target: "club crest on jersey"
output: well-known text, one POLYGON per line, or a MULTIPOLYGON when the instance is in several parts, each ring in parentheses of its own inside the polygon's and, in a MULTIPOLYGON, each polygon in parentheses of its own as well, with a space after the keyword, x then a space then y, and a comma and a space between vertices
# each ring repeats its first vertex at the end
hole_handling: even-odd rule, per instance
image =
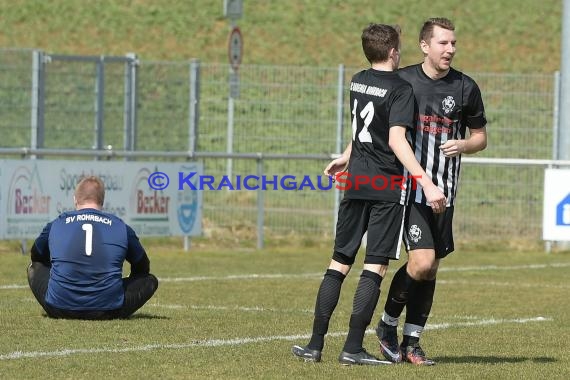
POLYGON ((445 114, 447 114, 452 111, 455 106, 455 102, 452 96, 447 96, 442 102, 442 107, 445 114))
POLYGON ((420 228, 416 225, 411 225, 409 229, 409 238, 415 243, 417 243, 421 238, 422 232, 420 228))

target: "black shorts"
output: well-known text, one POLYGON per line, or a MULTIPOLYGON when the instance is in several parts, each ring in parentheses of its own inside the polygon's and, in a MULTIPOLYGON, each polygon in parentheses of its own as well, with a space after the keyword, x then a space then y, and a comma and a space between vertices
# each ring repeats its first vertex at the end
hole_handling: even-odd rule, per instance
POLYGON ((96 320, 105 320, 119 318, 127 318, 146 303, 154 294, 158 286, 158 280, 152 273, 131 277, 123 278, 124 300, 122 307, 118 309, 110 310, 86 310, 80 311, 59 309, 48 304, 45 300, 47 290, 50 277, 50 267, 40 262, 32 262, 27 270, 28 280, 32 292, 49 317, 58 318, 96 320))
POLYGON ((436 258, 444 258, 450 253, 454 251, 454 243, 453 239, 452 226, 454 207, 447 207, 445 213, 434 214, 431 207, 414 202, 406 208, 404 241, 407 250, 426 249, 435 249, 436 258))
POLYGON ((353 265, 364 234, 368 230, 367 238, 365 264, 388 264, 390 259, 399 259, 403 230, 404 206, 398 203, 379 201, 351 199, 344 198, 341 202, 339 208, 333 259, 345 265, 353 265))

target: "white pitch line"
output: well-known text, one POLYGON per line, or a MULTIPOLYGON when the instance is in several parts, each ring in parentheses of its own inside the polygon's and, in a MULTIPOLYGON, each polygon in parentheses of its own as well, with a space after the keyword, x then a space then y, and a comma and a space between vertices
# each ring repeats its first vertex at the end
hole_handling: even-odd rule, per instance
POLYGON ((30 287, 26 285, 14 284, 10 284, 8 285, 0 285, 0 290, 21 289, 28 288, 30 287))
MULTIPOLYGON (((191 277, 159 278, 159 281, 166 282, 185 282, 200 281, 223 280, 236 280, 259 279, 283 279, 306 278, 321 278, 324 273, 306 273, 304 274, 248 274, 240 275, 218 276, 213 277, 207 276, 191 277)), ((570 263, 553 263, 549 264, 535 264, 512 266, 499 266, 493 265, 465 267, 444 267, 437 270, 441 272, 487 271, 496 270, 516 270, 554 268, 559 268, 570 267, 570 263)))
MULTIPOLYGON (((308 278, 322 278, 325 273, 306 273, 302 274, 282 273, 277 274, 248 274, 238 275, 216 276, 203 276, 181 277, 160 277, 158 282, 186 282, 209 281, 223 281, 257 279, 285 279, 308 278)), ((10 284, 8 285, 0 285, 0 290, 22 289, 30 287, 28 285, 14 284, 10 284)))
MULTIPOLYGON (((180 277, 160 277, 159 282, 186 282, 209 281, 225 281, 242 280, 265 279, 286 279, 309 278, 322 278, 323 273, 304 273, 298 274, 288 273, 266 274, 248 274, 238 275, 216 276, 202 276, 180 277)), ((552 263, 548 264, 533 264, 513 266, 498 266, 494 265, 463 267, 444 267, 439 269, 438 272, 454 272, 477 271, 519 270, 553 268, 561 268, 570 267, 570 263, 552 263)), ((17 284, 9 284, 7 285, 0 285, 0 290, 21 289, 29 287, 27 285, 17 284)))
MULTIPOLYGON (((116 348, 94 348, 64 349, 53 351, 17 351, 0 355, 0 360, 13 360, 29 358, 52 357, 60 357, 81 354, 106 353, 117 353, 138 352, 171 349, 184 349, 196 347, 206 347, 237 346, 254 343, 261 343, 273 341, 287 341, 302 340, 310 338, 310 334, 299 334, 297 335, 256 337, 252 337, 229 339, 215 339, 173 344, 152 344, 134 347, 116 348)), ((472 322, 429 324, 425 327, 432 330, 465 327, 469 327, 513 323, 525 323, 551 321, 554 319, 548 317, 535 317, 531 318, 503 319, 490 319, 472 322)), ((347 332, 334 332, 326 334, 330 337, 335 337, 346 336, 347 332)), ((370 329, 365 332, 368 334, 374 334, 376 330, 370 329)))
MULTIPOLYGON (((211 277, 207 276, 193 277, 159 278, 159 281, 166 282, 185 282, 196 281, 219 280, 233 280, 262 279, 274 279, 313 278, 319 278, 323 276, 323 273, 306 273, 304 274, 252 274, 236 275, 211 277)), ((549 264, 535 264, 512 266, 499 266, 493 265, 465 267, 444 267, 437 270, 441 272, 487 271, 496 270, 519 270, 532 269, 559 268, 570 267, 570 263, 553 263, 549 264)))
POLYGON ((436 330, 461 327, 466 327, 483 326, 500 324, 507 323, 519 323, 540 322, 551 321, 554 319, 550 317, 534 317, 532 318, 504 319, 487 319, 478 321, 470 322, 449 323, 431 324, 426 325, 426 330, 436 330))
POLYGON ((478 271, 501 270, 518 270, 533 269, 556 268, 560 268, 569 267, 570 263, 552 263, 548 264, 530 264, 526 265, 506 266, 489 265, 485 266, 459 267, 445 267, 439 268, 438 272, 450 272, 473 271, 478 271))
POLYGON ((238 275, 216 276, 206 276, 184 277, 175 277, 171 278, 167 277, 163 278, 159 278, 159 281, 166 282, 192 282, 197 281, 236 280, 259 279, 284 279, 307 278, 313 278, 322 277, 325 273, 305 273, 301 274, 283 273, 278 273, 276 274, 246 274, 238 275))
POLYGON ((492 282, 455 280, 438 280, 437 283, 439 285, 466 285, 471 286, 475 285, 494 286, 501 286, 523 288, 538 288, 561 289, 570 289, 570 285, 563 285, 541 284, 520 283, 514 282, 492 282))
POLYGON ((259 306, 244 307, 242 306, 233 306, 201 305, 190 305, 168 304, 152 303, 150 304, 146 304, 145 306, 168 309, 181 309, 204 310, 229 311, 261 312, 273 312, 282 313, 286 312, 301 313, 307 313, 312 314, 315 310, 303 309, 280 309, 270 308, 259 306))

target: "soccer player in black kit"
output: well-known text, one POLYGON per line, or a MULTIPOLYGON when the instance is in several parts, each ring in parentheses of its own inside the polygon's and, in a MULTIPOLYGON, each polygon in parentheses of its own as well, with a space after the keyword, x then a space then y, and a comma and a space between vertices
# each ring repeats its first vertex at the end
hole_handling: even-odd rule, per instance
POLYGON ((361 38, 364 53, 372 67, 354 75, 351 82, 350 105, 352 116, 352 141, 343 157, 331 162, 324 173, 332 176, 343 169, 348 160, 347 176, 352 185, 347 187, 339 209, 334 248, 332 259, 319 288, 316 301, 311 339, 306 346, 295 345, 292 349, 294 355, 308 361, 319 362, 324 345, 324 337, 328 330, 330 319, 339 299, 341 286, 354 261, 364 233, 369 231, 364 265, 354 297, 348 335, 338 361, 344 365, 378 365, 392 362, 377 359, 362 347, 365 331, 371 320, 379 297, 381 281, 385 274, 390 260, 399 258, 407 187, 402 179, 408 174, 416 178, 426 197, 437 213, 445 209, 445 196, 431 181, 416 160, 405 133, 413 128, 414 100, 411 86, 394 72, 400 61, 400 31, 390 25, 372 24, 363 30, 361 38))
POLYGON ((35 241, 31 251, 31 263, 27 272, 29 285, 34 295, 49 317, 57 318, 98 320, 128 317, 147 302, 154 294, 158 286, 157 278, 149 273, 150 261, 135 232, 118 217, 102 211, 105 193, 105 186, 101 179, 93 175, 82 179, 76 187, 74 194, 75 210, 62 213, 54 220, 48 223, 35 241), (125 260, 131 264, 130 277, 122 278, 123 264, 125 260))
POLYGON ((422 192, 422 184, 411 190, 409 202, 406 213, 404 238, 409 260, 394 275, 387 298, 383 314, 376 330, 383 356, 389 361, 396 362, 404 361, 419 365, 433 365, 434 361, 427 358, 419 343, 420 336, 426 324, 433 302, 437 272, 440 261, 454 250, 452 222, 460 171, 462 154, 471 154, 485 149, 487 141, 485 112, 480 90, 473 79, 450 66, 456 51, 456 41, 453 22, 445 18, 431 18, 424 23, 419 35, 419 43, 424 56, 424 62, 398 70, 398 75, 412 85, 416 102, 414 131, 412 138, 415 155, 433 183, 444 192, 447 202, 444 213, 435 214, 430 206, 430 202, 422 192), (404 307, 406 307, 406 316, 403 328, 403 341, 398 346, 397 326, 404 307), (467 128, 470 134, 466 139, 467 128))

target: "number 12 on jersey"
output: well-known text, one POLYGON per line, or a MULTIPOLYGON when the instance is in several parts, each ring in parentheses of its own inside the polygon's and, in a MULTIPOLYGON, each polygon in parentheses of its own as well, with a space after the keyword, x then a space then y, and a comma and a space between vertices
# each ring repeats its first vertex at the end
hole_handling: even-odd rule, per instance
POLYGON ((373 102, 368 102, 362 111, 357 115, 357 110, 358 100, 354 98, 354 105, 352 111, 353 118, 352 119, 352 139, 354 142, 356 138, 357 126, 357 117, 360 117, 363 121, 364 125, 362 130, 358 135, 359 141, 365 143, 372 143, 372 138, 368 128, 373 119, 374 115, 374 109, 373 102))

